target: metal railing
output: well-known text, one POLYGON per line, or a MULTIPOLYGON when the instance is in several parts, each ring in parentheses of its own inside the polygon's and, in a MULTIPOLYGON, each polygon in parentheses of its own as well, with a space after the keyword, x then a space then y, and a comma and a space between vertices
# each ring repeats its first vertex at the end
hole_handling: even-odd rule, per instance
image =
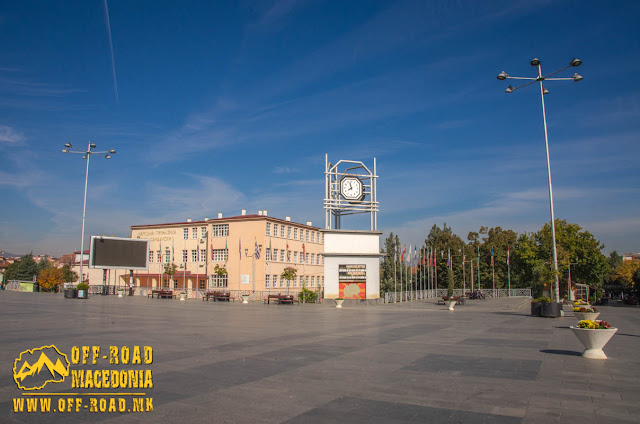
MULTIPOLYGON (((385 303, 395 303, 423 299, 444 297, 448 295, 448 290, 444 288, 440 288, 436 290, 422 290, 414 291, 392 292, 388 292, 384 294, 385 303)), ((496 297, 532 297, 532 288, 515 288, 513 289, 496 289, 495 291, 492 289, 482 289, 481 292, 485 298, 496 297)), ((466 294, 463 289, 453 289, 453 296, 462 296, 466 294)))

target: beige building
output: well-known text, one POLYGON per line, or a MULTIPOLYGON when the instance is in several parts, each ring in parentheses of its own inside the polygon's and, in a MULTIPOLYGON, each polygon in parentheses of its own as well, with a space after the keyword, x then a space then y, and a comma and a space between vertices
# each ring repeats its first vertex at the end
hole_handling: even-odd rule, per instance
POLYGON ((284 220, 267 216, 267 211, 260 211, 254 215, 248 215, 244 209, 241 215, 224 218, 220 213, 217 218, 164 224, 136 225, 131 227, 131 238, 149 239, 149 267, 147 272, 134 271, 135 286, 179 290, 186 289, 193 298, 200 291, 220 289, 279 293, 300 291, 303 285, 312 290, 320 290, 324 285, 323 235, 318 227, 314 227, 310 221, 305 224, 292 222, 288 216, 284 220), (297 276, 289 285, 280 275, 287 266, 297 269, 297 276), (176 274, 170 276, 164 273, 165 264, 177 264, 176 274), (215 272, 216 267, 226 269, 226 275, 220 275, 215 272))

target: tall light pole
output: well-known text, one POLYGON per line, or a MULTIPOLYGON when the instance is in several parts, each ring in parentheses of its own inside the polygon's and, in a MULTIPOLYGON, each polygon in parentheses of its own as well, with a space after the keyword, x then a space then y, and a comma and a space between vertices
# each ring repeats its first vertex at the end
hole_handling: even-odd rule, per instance
POLYGON ((529 63, 536 68, 538 77, 516 77, 510 76, 503 71, 496 78, 500 80, 510 79, 529 80, 531 81, 517 87, 509 85, 505 91, 507 93, 512 93, 516 90, 538 82, 540 85, 545 142, 548 179, 548 186, 550 206, 553 252, 555 301, 559 303, 559 281, 555 229, 555 222, 553 200, 550 165, 548 136, 545 107, 544 99, 544 95, 549 93, 542 83, 546 80, 572 80, 575 82, 581 81, 583 77, 576 73, 570 78, 548 78, 571 67, 577 67, 583 62, 579 59, 575 58, 570 61, 569 65, 553 72, 545 76, 542 75, 540 60, 535 58, 529 63))
POLYGON ((106 159, 111 159, 111 155, 117 152, 113 149, 106 151, 92 151, 96 146, 93 142, 89 142, 86 150, 79 149, 68 142, 64 144, 65 148, 61 151, 64 153, 74 153, 83 154, 82 158, 86 160, 86 169, 84 191, 82 222, 81 238, 80 261, 80 282, 83 282, 83 271, 84 249, 84 236, 86 212, 86 204, 88 180, 89 162, 90 155, 95 155, 102 156, 106 159))

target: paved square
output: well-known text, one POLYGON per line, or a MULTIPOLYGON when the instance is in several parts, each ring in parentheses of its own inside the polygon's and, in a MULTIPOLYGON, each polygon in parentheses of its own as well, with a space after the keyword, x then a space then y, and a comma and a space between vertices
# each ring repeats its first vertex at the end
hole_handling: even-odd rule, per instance
POLYGON ((94 296, 87 300, 64 299, 61 295, 0 292, 1 341, 0 354, 0 423, 98 422, 109 423, 402 423, 566 423, 640 423, 640 308, 602 307, 601 317, 620 329, 606 347, 607 361, 589 361, 579 356, 583 348, 568 327, 576 323, 573 316, 551 319, 529 317, 529 303, 521 299, 471 301, 452 312, 430 301, 390 305, 335 308, 328 305, 274 305, 149 299, 141 297, 94 296), (23 351, 53 344, 70 358, 73 346, 99 346, 106 357, 110 346, 152 346, 152 365, 112 365, 100 356, 96 365, 72 364, 70 370, 152 370, 153 388, 132 389, 153 399, 153 412, 127 412, 133 399, 125 398, 126 412, 90 412, 88 391, 109 399, 106 393, 124 390, 99 388, 81 389, 71 387, 72 375, 61 383, 48 383, 41 392, 52 393, 52 411, 59 407, 58 399, 83 397, 79 412, 25 412, 14 413, 14 400, 38 398, 24 395, 13 380, 13 363, 23 351))

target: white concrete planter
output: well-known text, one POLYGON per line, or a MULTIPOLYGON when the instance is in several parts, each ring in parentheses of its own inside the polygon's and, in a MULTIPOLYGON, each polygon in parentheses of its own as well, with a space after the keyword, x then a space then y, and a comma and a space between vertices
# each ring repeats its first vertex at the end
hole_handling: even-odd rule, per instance
POLYGON ((245 304, 250 303, 248 302, 250 295, 243 294, 241 295, 242 301, 242 303, 245 304))
POLYGON ((342 304, 344 303, 344 299, 336 299, 336 308, 342 308, 342 304))
POLYGON ((118 289, 117 292, 117 296, 120 298, 124 296, 124 290, 122 289, 118 289))
POLYGON ((588 312, 574 312, 574 313, 576 317, 579 321, 584 320, 596 320, 597 318, 600 314, 600 312, 586 313, 588 312))
POLYGON ((187 297, 187 293, 183 292, 179 293, 179 296, 181 301, 185 301, 187 297))
POLYGON ((456 304, 456 303, 455 299, 454 301, 448 301, 448 309, 452 311, 453 311, 456 304))
POLYGON ((598 329, 589 329, 570 326, 571 329, 584 346, 585 350, 582 355, 583 358, 592 359, 608 359, 602 348, 606 345, 613 335, 617 332, 618 328, 598 329))

